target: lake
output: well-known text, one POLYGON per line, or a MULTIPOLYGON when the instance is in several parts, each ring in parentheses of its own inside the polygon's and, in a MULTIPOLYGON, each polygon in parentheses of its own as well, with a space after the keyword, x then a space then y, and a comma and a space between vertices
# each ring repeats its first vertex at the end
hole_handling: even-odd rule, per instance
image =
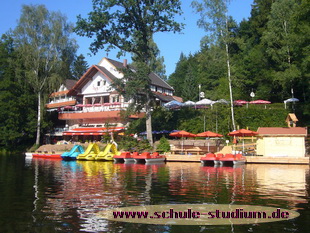
POLYGON ((114 232, 213 232, 310 232, 310 207, 309 202, 310 184, 309 165, 301 165, 248 164, 243 166, 233 167, 204 167, 197 163, 188 163, 172 162, 151 165, 139 164, 115 164, 111 162, 77 161, 70 161, 39 159, 26 159, 21 155, 1 155, 0 163, 0 232, 114 232), (131 223, 112 221, 103 218, 99 213, 108 209, 119 207, 150 205, 164 205, 166 204, 228 204, 265 206, 288 209, 297 211, 301 216, 290 220, 266 223, 235 225, 171 225, 131 223))

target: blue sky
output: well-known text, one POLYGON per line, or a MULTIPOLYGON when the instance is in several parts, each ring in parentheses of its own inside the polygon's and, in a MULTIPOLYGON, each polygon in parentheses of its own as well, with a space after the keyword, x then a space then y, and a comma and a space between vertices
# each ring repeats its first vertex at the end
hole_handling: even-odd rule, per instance
MULTIPOLYGON (((161 52, 161 56, 164 56, 167 75, 169 75, 174 72, 176 63, 178 62, 181 53, 182 51, 185 55, 196 53, 200 48, 200 40, 206 33, 196 25, 200 15, 195 14, 190 6, 191 0, 183 0, 182 5, 183 15, 177 18, 177 22, 182 22, 186 24, 182 34, 166 33, 159 33, 155 35, 155 40, 161 52)), ((51 11, 59 11, 67 16, 69 22, 76 23, 76 16, 80 14, 85 18, 92 9, 92 0, 18 0, 8 1, 2 0, 0 11, 0 33, 1 35, 10 29, 14 29, 20 16, 22 5, 37 4, 43 4, 51 11)), ((245 18, 246 19, 250 16, 252 0, 232 0, 229 9, 229 14, 238 22, 245 18)), ((97 64, 102 58, 107 56, 106 51, 101 51, 94 55, 90 56, 89 45, 92 41, 91 39, 80 37, 74 34, 72 37, 76 39, 79 46, 78 54, 84 54, 89 65, 97 64)), ((108 55, 109 58, 117 60, 116 55, 117 51, 111 51, 108 55)), ((130 56, 129 54, 125 57, 120 58, 122 59, 127 58, 130 62, 130 56)))

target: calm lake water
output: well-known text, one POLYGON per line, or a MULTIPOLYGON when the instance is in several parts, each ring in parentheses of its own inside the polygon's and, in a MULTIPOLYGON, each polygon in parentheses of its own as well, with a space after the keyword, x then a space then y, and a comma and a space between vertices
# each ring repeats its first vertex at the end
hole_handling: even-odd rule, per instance
POLYGON ((22 156, 8 156, 2 155, 0 159, 0 232, 92 232, 226 232, 310 232, 310 207, 309 200, 310 184, 309 165, 256 165, 250 164, 239 167, 204 167, 197 163, 181 163, 171 162, 164 164, 149 165, 141 164, 114 164, 110 162, 76 161, 69 162, 58 160, 36 159, 26 159, 22 156), (266 206, 296 210, 301 215, 293 220, 256 224, 238 225, 203 226, 158 225, 116 222, 101 218, 98 212, 115 207, 168 204, 233 204, 266 206))

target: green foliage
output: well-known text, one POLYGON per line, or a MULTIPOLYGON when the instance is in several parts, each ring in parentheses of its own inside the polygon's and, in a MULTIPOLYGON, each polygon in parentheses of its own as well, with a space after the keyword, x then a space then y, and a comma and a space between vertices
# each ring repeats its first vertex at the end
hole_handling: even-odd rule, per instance
POLYGON ((158 144, 156 151, 161 152, 166 152, 170 151, 170 145, 168 140, 163 136, 163 138, 162 136, 159 142, 159 146, 158 144))
POLYGON ((84 19, 80 16, 78 16, 77 25, 75 29, 76 33, 81 36, 85 36, 95 38, 90 48, 93 53, 97 53, 99 49, 105 49, 109 51, 110 49, 115 48, 120 49, 119 56, 126 52, 134 53, 139 59, 146 61, 153 57, 153 52, 152 47, 149 43, 152 38, 154 33, 169 31, 177 32, 181 30, 182 25, 174 21, 174 14, 181 14, 180 1, 176 0, 170 0, 150 1, 144 0, 140 1, 126 0, 117 1, 111 0, 93 0, 93 11, 89 13, 88 19, 84 19))
POLYGON ((136 151, 140 153, 140 152, 147 151, 152 151, 152 148, 147 140, 138 140, 130 136, 123 136, 117 141, 119 150, 129 151, 130 152, 134 152, 136 151))
MULTIPOLYGON (((284 100, 293 96, 303 103, 307 103, 310 93, 310 40, 308 35, 310 31, 309 18, 310 5, 308 0, 291 1, 287 0, 254 0, 250 18, 242 21, 239 25, 235 25, 233 20, 228 16, 228 27, 224 28, 225 4, 230 1, 197 0, 192 4, 198 14, 202 15, 199 25, 209 32, 214 33, 212 38, 202 38, 201 50, 193 55, 186 56, 182 53, 174 73, 170 75, 168 81, 175 89, 175 94, 186 100, 198 101, 198 83, 202 86, 201 91, 205 92, 205 97, 213 100, 224 99, 229 100, 229 82, 227 78, 226 55, 223 48, 225 44, 229 45, 229 54, 231 69, 231 82, 234 100, 241 99, 251 101, 250 92, 255 92, 255 99, 264 99, 276 103, 283 103, 284 100), (189 80, 190 78, 192 93, 186 89, 185 80, 189 80), (206 20, 211 15, 211 20, 220 19, 213 24, 206 20), (221 35, 220 30, 227 33, 221 35)), ((299 117, 304 120, 307 116, 306 109, 299 111, 299 117)), ((182 127, 186 128, 188 124, 197 124, 200 120, 191 119, 192 123, 185 123, 182 127)), ((240 125, 240 120, 236 123, 240 125)))
POLYGON ((117 91, 124 95, 127 99, 132 98, 137 111, 144 107, 146 114, 146 120, 147 138, 153 145, 151 123, 151 106, 154 98, 150 89, 150 74, 156 67, 156 59, 159 53, 157 46, 153 40, 154 34, 158 32, 177 32, 181 31, 183 25, 174 21, 174 16, 181 13, 181 4, 179 0, 167 0, 151 1, 145 0, 139 1, 129 0, 122 0, 118 1, 110 0, 93 0, 93 11, 89 13, 88 19, 84 19, 79 15, 75 32, 81 36, 93 37, 94 41, 91 44, 90 48, 93 53, 97 53, 101 49, 108 51, 115 48, 119 49, 118 57, 126 53, 130 53, 134 56, 132 58, 135 63, 135 71, 128 69, 124 69, 124 78, 113 84, 117 91))
POLYGON ((17 150, 18 149, 22 149, 30 144, 36 129, 36 112, 34 111, 35 107, 35 97, 33 93, 25 81, 19 78, 19 75, 22 74, 20 63, 20 54, 14 49, 12 36, 7 35, 3 35, 0 41, 0 100, 1 104, 0 119, 0 128, 1 132, 0 137, 0 147, 17 150))
MULTIPOLYGON (((225 135, 232 130, 229 106, 224 104, 215 104, 212 108, 206 109, 182 108, 176 111, 169 111, 159 108, 154 111, 153 116, 153 127, 155 131, 166 130, 175 130, 173 129, 184 130, 196 134, 205 131, 213 131, 225 135)), ((236 125, 240 128, 248 128, 252 130, 256 130, 260 127, 283 127, 287 126, 285 120, 289 112, 293 112, 290 105, 286 110, 283 104, 271 104, 266 106, 264 105, 253 105, 238 107, 235 110, 236 125)), ((142 132, 141 129, 143 125, 143 119, 130 126, 130 130, 133 132, 142 132)), ((308 124, 308 118, 300 117, 298 124, 298 126, 304 126, 308 124)), ((295 105, 296 112, 299 112, 303 109, 305 109, 305 105, 295 105)), ((310 111, 308 106, 308 117, 310 111)), ((299 118, 298 113, 297 116, 299 118)))
POLYGON ((77 80, 81 78, 83 74, 87 71, 88 67, 89 67, 87 61, 85 61, 85 58, 81 53, 75 60, 73 63, 72 72, 73 78, 77 80))
POLYGON ((70 67, 69 63, 73 61, 75 51, 77 47, 74 40, 69 38, 69 36, 72 31, 73 27, 66 22, 66 17, 58 12, 49 12, 44 5, 39 5, 35 6, 31 5, 23 5, 21 15, 17 26, 14 31, 14 41, 15 49, 19 51, 20 61, 23 71, 20 77, 27 82, 27 86, 32 88, 37 97, 37 131, 36 144, 40 144, 42 105, 43 107, 42 99, 44 94, 47 95, 54 89, 59 87, 60 84, 66 77, 62 75, 67 75, 71 76, 70 67))

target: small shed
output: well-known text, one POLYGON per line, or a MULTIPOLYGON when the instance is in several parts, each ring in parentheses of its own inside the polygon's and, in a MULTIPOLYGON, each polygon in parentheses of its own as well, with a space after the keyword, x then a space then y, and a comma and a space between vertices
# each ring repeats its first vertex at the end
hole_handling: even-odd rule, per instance
POLYGON ((285 120, 288 125, 288 127, 296 127, 297 122, 298 120, 295 114, 293 113, 289 113, 286 119, 287 120, 285 120))
POLYGON ((257 155, 260 155, 268 157, 305 157, 306 153, 305 140, 307 136, 307 128, 301 127, 259 127, 257 133, 258 131, 257 148, 257 155))

